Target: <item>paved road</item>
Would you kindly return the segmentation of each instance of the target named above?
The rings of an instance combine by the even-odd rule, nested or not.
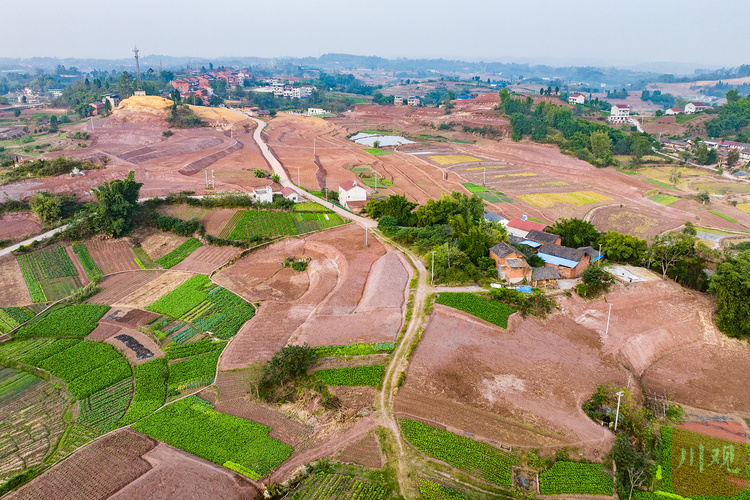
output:
[[[285,187],[289,187],[299,194],[303,198],[316,202],[332,210],[343,217],[354,221],[366,228],[373,228],[377,227],[377,222],[373,220],[358,216],[342,208],[332,204],[297,187],[289,177],[280,162],[271,152],[269,148],[262,138],[262,130],[266,127],[267,123],[235,109],[231,109],[236,113],[249,118],[256,122],[258,125],[253,134],[253,138],[257,144],[265,158],[271,166],[275,173],[279,176],[281,185]]]
[[[0,250],[0,257],[7,255],[21,247],[21,246],[30,244],[35,241],[41,241],[51,237],[56,234],[64,230],[69,226],[66,224],[45,233],[38,235],[6,248]]]

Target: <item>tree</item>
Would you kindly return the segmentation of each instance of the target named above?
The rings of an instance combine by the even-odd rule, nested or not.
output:
[[[561,244],[566,247],[577,248],[585,246],[592,246],[599,240],[601,233],[596,229],[592,223],[575,218],[568,219],[562,218],[556,221],[555,225],[550,228],[550,232],[561,236]]]
[[[315,359],[315,353],[306,343],[301,346],[297,345],[288,345],[284,347],[274,355],[272,359],[268,361],[265,377],[265,380],[271,384],[283,384],[288,381],[306,373],[309,363]]]
[[[477,226],[472,226],[467,233],[462,236],[461,240],[464,246],[464,251],[474,264],[478,264],[480,258],[486,257],[493,240],[491,236]]]
[[[49,130],[50,133],[54,133],[58,131],[58,120],[56,115],[52,115],[50,119]]]
[[[750,337],[750,251],[746,251],[735,257],[727,257],[717,268],[717,272],[710,278],[709,291],[716,296],[716,309],[715,320],[718,328],[730,337]]]
[[[663,280],[667,277],[667,272],[671,268],[684,257],[690,253],[694,243],[695,237],[676,232],[672,232],[665,235],[657,235],[648,248],[646,256],[650,267],[654,265],[661,268]]]
[[[696,200],[702,203],[702,204],[709,203],[711,201],[709,193],[705,192],[699,192],[696,196]]]
[[[58,196],[46,191],[34,193],[29,202],[31,210],[39,217],[45,225],[48,225],[59,221],[62,211],[62,199]]]
[[[727,158],[727,163],[730,167],[734,167],[739,161],[740,157],[739,151],[737,149],[733,148],[729,151]]]
[[[726,94],[726,98],[728,103],[733,103],[739,100],[741,97],[737,89],[730,89]]]
[[[21,113],[21,109],[19,108],[15,108],[13,112],[14,116],[14,117],[18,118],[19,117]]]
[[[110,100],[108,99],[104,99],[102,111],[102,115],[104,116],[108,116],[112,113],[112,109]]]
[[[595,157],[601,159],[612,152],[612,142],[607,131],[595,131],[590,135],[591,149]]]
[[[639,162],[643,155],[645,155],[650,149],[651,145],[649,139],[641,134],[637,132],[633,132],[629,137],[630,145],[630,151],[634,158]]]
[[[706,165],[708,161],[708,153],[709,151],[707,145],[702,141],[697,147],[695,156],[696,158],[696,162],[701,165]]]
[[[129,97],[133,94],[133,78],[131,74],[124,70],[122,74],[121,72],[118,89],[120,95],[123,99]]]
[[[582,280],[588,287],[588,292],[587,296],[592,298],[599,294],[602,291],[606,292],[613,281],[612,276],[601,268],[599,267],[587,267],[582,274]]]
[[[116,179],[102,184],[92,190],[98,204],[94,214],[94,226],[97,231],[115,237],[124,236],[132,227],[134,214],[138,208],[137,203],[141,184],[134,181],[134,171],[130,171],[124,180]]]
[[[648,452],[640,452],[631,445],[629,437],[626,432],[618,432],[615,445],[613,452],[613,458],[617,465],[618,487],[618,497],[624,500],[627,493],[627,500],[632,499],[632,494],[634,487],[649,484],[652,479],[652,469]],[[624,491],[619,489],[624,487]]]
[[[385,216],[393,217],[396,221],[397,225],[404,226],[416,226],[417,218],[413,211],[419,204],[408,201],[406,197],[401,195],[392,195],[385,199],[374,199],[367,202],[366,207],[367,212],[370,217],[377,220]]]
[[[380,148],[381,142],[382,141],[376,140],[373,143],[373,147],[377,149],[378,148]]]

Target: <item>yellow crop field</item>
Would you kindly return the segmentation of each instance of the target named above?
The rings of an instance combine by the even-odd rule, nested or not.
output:
[[[523,195],[517,196],[529,204],[542,208],[548,208],[559,203],[563,203],[578,206],[605,201],[611,201],[611,198],[592,191],[577,191],[579,192],[557,193],[543,193]]]
[[[568,183],[560,181],[552,181],[548,182],[545,182],[539,185],[542,186],[546,186],[561,187],[566,186],[569,184]]]
[[[118,107],[120,109],[137,109],[141,107],[165,110],[171,107],[173,103],[173,101],[157,96],[132,96],[121,101]]]
[[[489,170],[494,169],[503,169],[507,167],[505,166],[488,166],[486,167],[475,167],[467,168],[467,171],[480,171],[485,169]]]
[[[537,176],[537,174],[533,173],[525,172],[523,173],[503,174],[493,176],[496,178],[517,177],[530,177]]]
[[[736,205],[736,208],[746,213],[750,214],[750,203],[741,203]]]
[[[430,156],[429,158],[440,165],[447,165],[470,162],[478,162],[482,161],[481,159],[466,155],[441,155],[437,156]]]

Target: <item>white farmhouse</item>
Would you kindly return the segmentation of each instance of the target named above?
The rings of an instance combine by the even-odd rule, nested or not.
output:
[[[363,208],[367,200],[367,191],[355,181],[346,181],[339,186],[339,201],[342,206],[350,210],[359,209]]]
[[[709,108],[709,106],[703,103],[699,102],[689,102],[685,107],[685,114],[693,114],[697,112],[703,111]]]
[[[282,189],[281,194],[285,199],[290,200],[296,203],[299,202],[299,197],[298,193],[293,190],[292,188],[287,186]]]
[[[272,190],[270,186],[266,186],[265,188],[253,189],[253,192],[256,202],[261,203],[272,203],[273,199],[273,194]]]
[[[608,118],[609,123],[624,123],[630,121],[630,105],[617,104],[612,106],[610,115]]]
[[[685,111],[681,108],[675,108],[670,108],[668,109],[663,113],[667,116],[671,116],[683,113]]]
[[[585,96],[579,93],[571,93],[568,97],[568,103],[573,105],[580,104],[585,104]]]

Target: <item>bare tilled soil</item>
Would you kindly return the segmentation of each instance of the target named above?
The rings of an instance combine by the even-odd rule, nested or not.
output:
[[[90,299],[89,298],[88,303],[95,304],[102,304],[106,305],[119,304],[122,298],[127,296],[154,280],[158,277],[156,271],[136,271],[117,274],[106,277],[100,284],[101,291]]]
[[[590,420],[579,407],[592,394],[598,384],[614,382],[623,384],[628,380],[625,372],[618,368],[613,358],[600,353],[601,344],[597,333],[578,324],[560,313],[543,322],[512,316],[507,330],[484,322],[454,309],[436,305],[407,372],[405,387],[397,397],[396,412],[413,415],[474,433],[487,440],[495,440],[502,444],[540,447],[565,444],[579,447],[594,458],[609,450],[612,434]],[[506,436],[511,441],[500,441],[497,431],[489,437],[481,433],[492,420],[505,422]],[[424,397],[444,398],[454,403],[412,405],[409,399],[402,401],[402,397],[418,399],[408,393],[416,392]],[[469,419],[459,409],[465,405],[482,410]],[[516,433],[508,431],[508,425],[519,426],[529,430]],[[419,407],[428,412],[417,413]],[[487,416],[482,424],[482,412]]]
[[[115,305],[143,309],[170,292],[189,279],[194,275],[192,274],[179,271],[155,271],[155,277],[143,284],[132,292],[112,304]],[[138,274],[143,273],[141,270]]]
[[[91,281],[89,277],[83,268],[77,256],[70,245],[65,247],[66,252],[72,263],[77,272],[77,276],[80,281],[82,286],[88,285]]]
[[[379,469],[383,466],[381,447],[377,438],[374,433],[370,433],[359,441],[351,445],[338,454],[332,457],[335,461],[354,464],[373,469]]]
[[[141,246],[148,256],[155,260],[160,258],[167,254],[189,239],[189,238],[170,233],[159,231],[151,232],[144,238],[140,241]]]
[[[229,221],[237,211],[237,209],[213,209],[201,219],[207,233],[213,236],[218,237]]]
[[[31,298],[21,272],[20,267],[14,255],[9,255],[0,258],[0,307],[7,307],[28,305],[32,303]]]
[[[230,246],[220,247],[205,245],[196,250],[184,260],[172,268],[177,271],[187,271],[196,273],[209,274],[216,269],[224,264],[241,251],[240,249]]]
[[[133,365],[138,365],[154,359],[164,357],[164,353],[154,341],[146,335],[134,329],[127,328],[123,328],[114,334],[106,338],[105,341],[117,349]],[[138,342],[144,347],[153,353],[153,357],[138,359],[135,351],[127,347],[122,341],[115,338],[120,335],[128,335]]]
[[[9,240],[20,239],[28,235],[36,234],[42,231],[42,227],[37,220],[36,216],[31,212],[16,212],[14,213],[7,213],[0,215],[0,240]]]
[[[101,239],[96,239],[86,242],[87,249],[97,265],[105,275],[123,271],[136,270],[141,270],[135,261],[135,255],[132,250],[130,241],[127,239],[109,240]]]

